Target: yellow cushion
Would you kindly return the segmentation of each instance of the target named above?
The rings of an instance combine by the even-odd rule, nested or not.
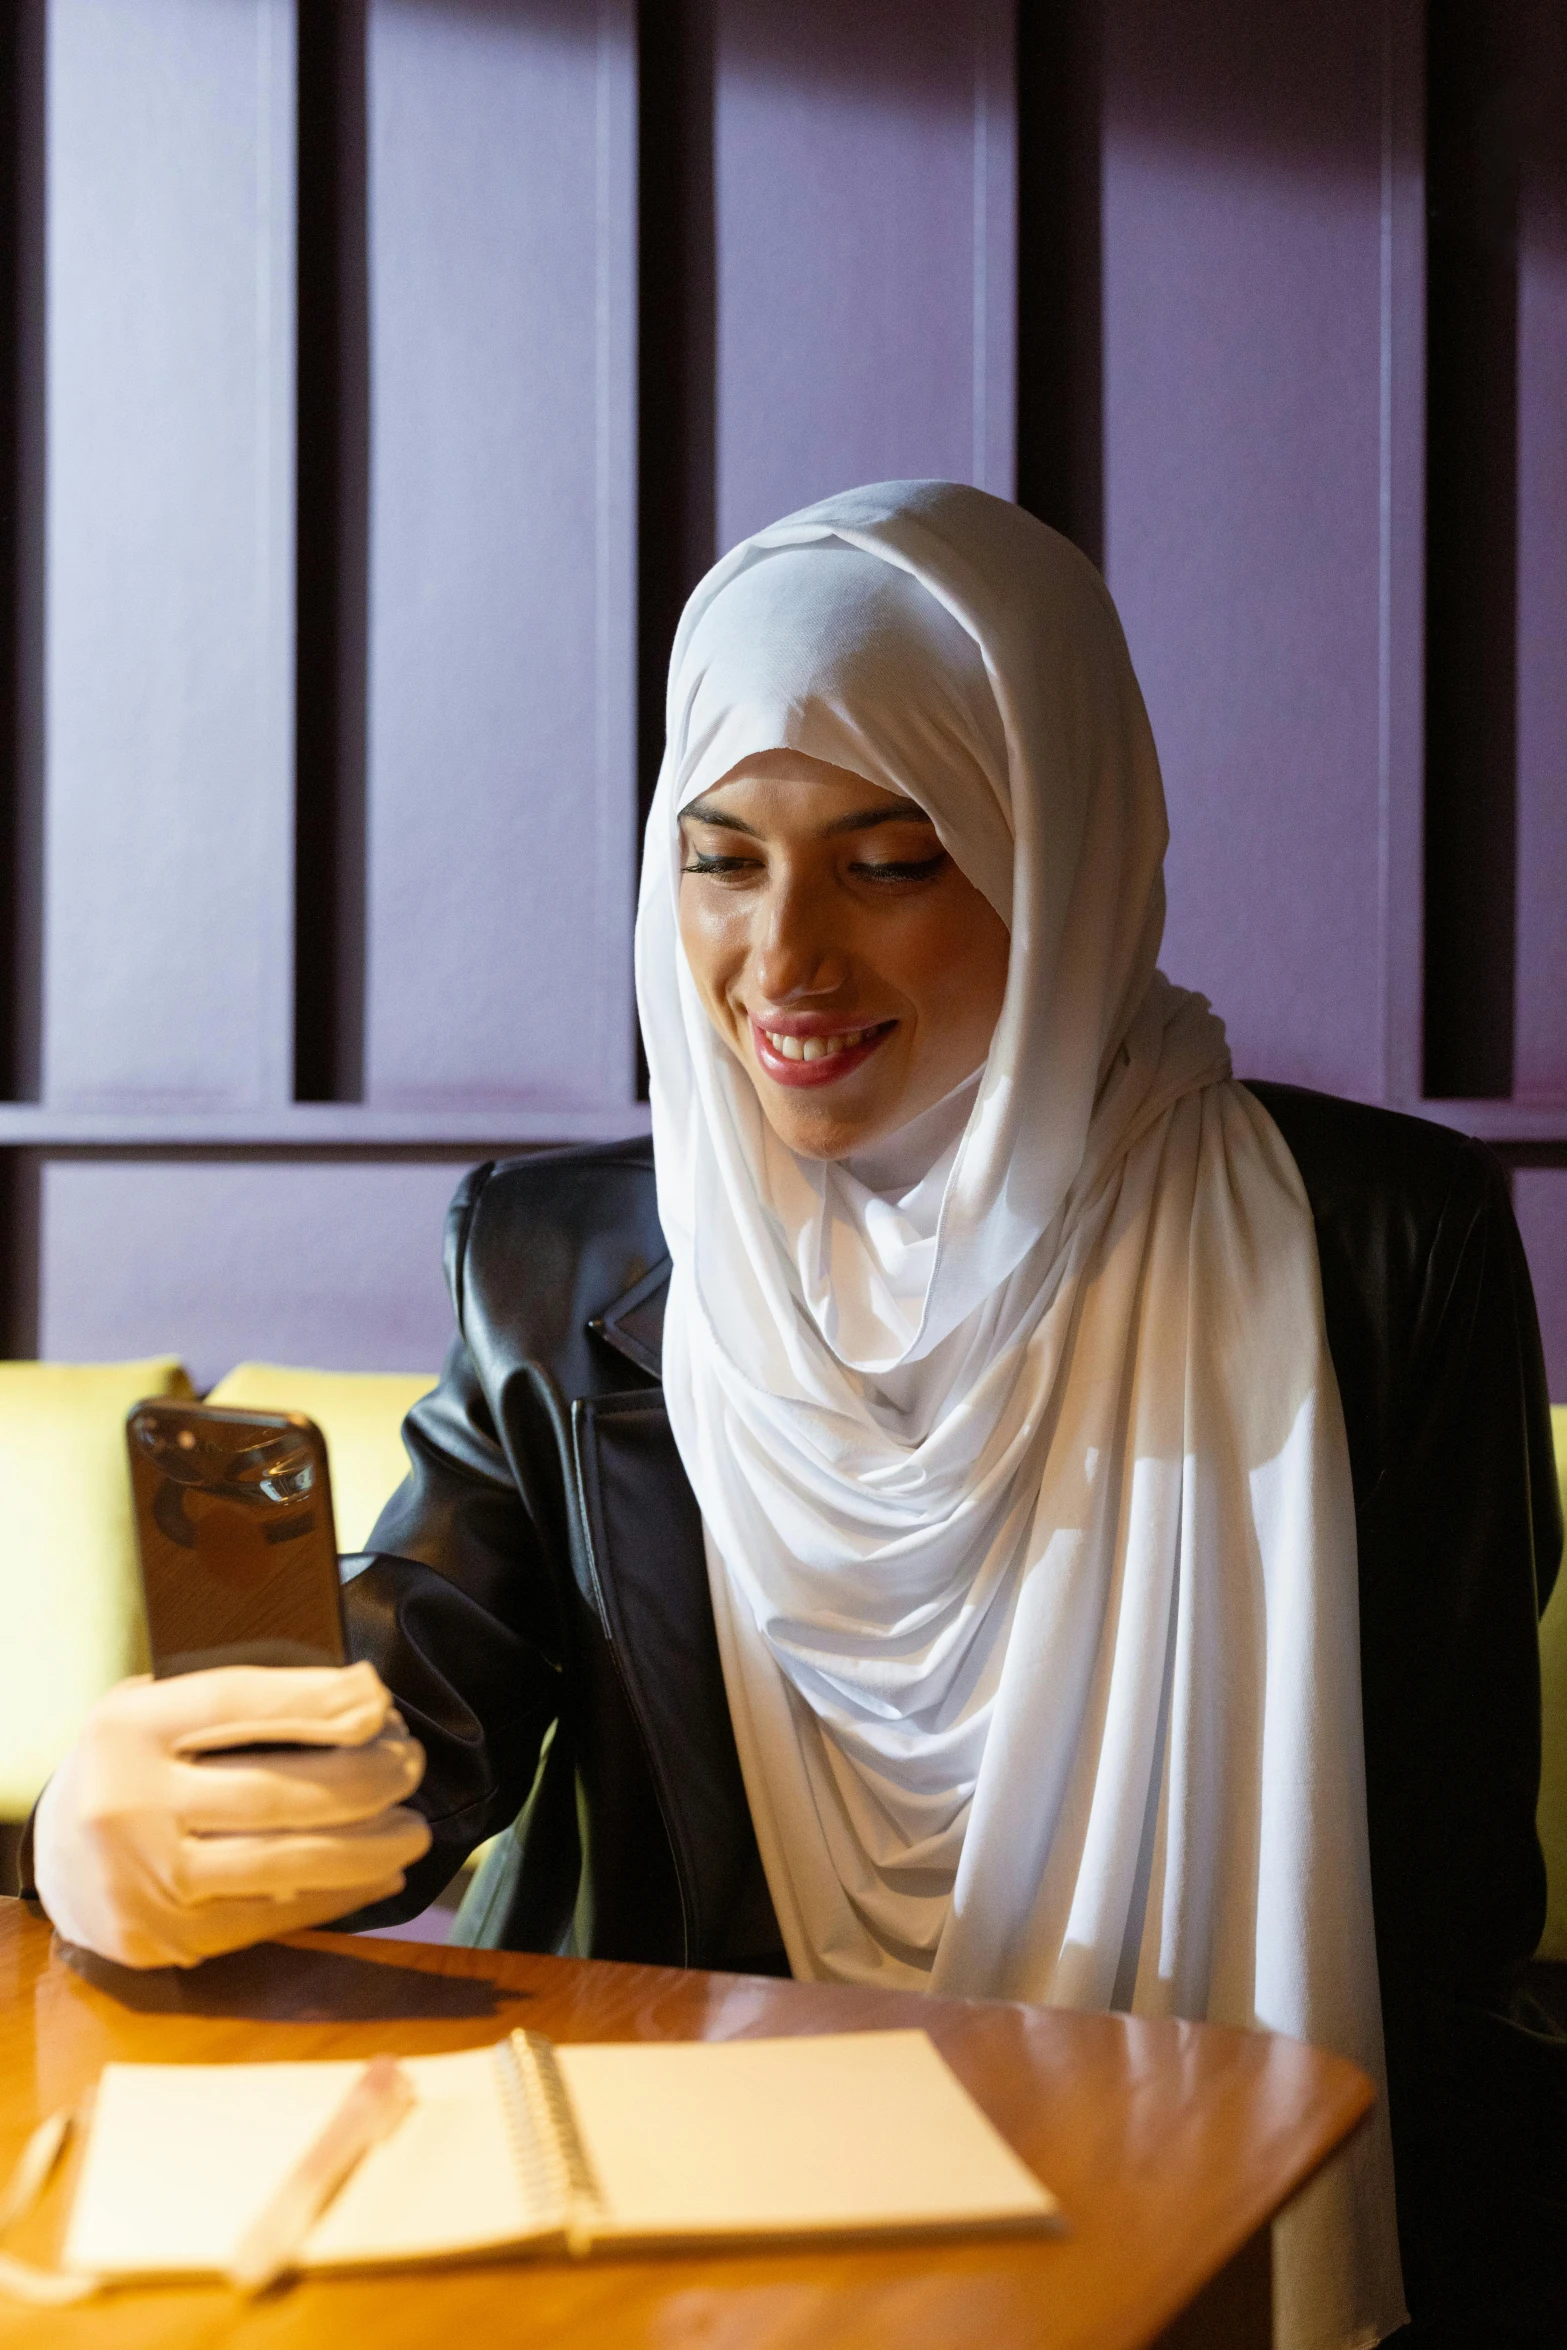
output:
[[[437,1383],[427,1374],[364,1374],[331,1372],[247,1362],[231,1370],[211,1391],[208,1401],[240,1407],[295,1410],[306,1415],[320,1427],[328,1451],[338,1547],[345,1554],[362,1549],[383,1506],[405,1477],[409,1465],[400,1440],[401,1421],[414,1402]]]
[[[0,1362],[0,1493],[5,1503],[0,1568],[0,1819],[24,1818],[97,1696],[118,1679],[146,1667],[146,1646],[125,1444],[125,1421],[131,1406],[147,1395],[190,1395],[191,1384],[177,1359],[167,1358],[86,1366],[29,1362]]]
[[[1541,1626],[1544,1735],[1538,1826],[1546,1858],[1549,1884],[1547,1924],[1539,1951],[1540,1958],[1567,1963],[1567,1574],[1565,1570],[1559,1579]],[[1552,1406],[1552,1417],[1558,1479],[1562,1489],[1563,1511],[1567,1517],[1567,1406]]]

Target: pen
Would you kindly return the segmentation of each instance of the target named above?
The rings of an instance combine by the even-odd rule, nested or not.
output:
[[[294,2263],[309,2229],[370,2148],[391,2132],[416,2100],[410,2083],[394,2058],[382,2055],[370,2061],[245,2232],[227,2268],[228,2280],[247,2296],[260,2293]]]

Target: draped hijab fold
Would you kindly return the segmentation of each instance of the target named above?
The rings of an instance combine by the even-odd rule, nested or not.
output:
[[[724,1675],[753,1819],[795,1974],[1265,2026],[1337,2049],[1383,2078],[1366,1832],[1355,1538],[1348,1460],[1308,1203],[1286,1146],[1258,1102],[1231,1079],[1222,1023],[1158,972],[1166,819],[1155,747],[1112,603],[1096,572],[1068,543],[1005,501],[947,483],[889,483],[832,498],[749,538],[703,580],[683,614],[670,666],[667,749],[649,825],[636,943],[662,1219],[673,1259],[663,1373],[672,1428],[702,1511]],[[788,747],[913,798],[1011,932],[1006,994],[986,1063],[944,1103],[858,1160],[802,1161],[769,1128],[747,1074],[707,1020],[678,940],[679,810],[752,754]],[[1280,2224],[1276,2275],[1281,2345],[1302,2350],[1373,2343],[1403,2320],[1388,2136],[1381,2116]]]

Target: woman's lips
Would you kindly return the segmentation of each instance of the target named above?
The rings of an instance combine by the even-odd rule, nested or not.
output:
[[[789,1087],[813,1087],[837,1081],[863,1065],[896,1026],[895,1020],[807,1035],[766,1030],[751,1016],[749,1021],[755,1058],[764,1073],[776,1082]]]

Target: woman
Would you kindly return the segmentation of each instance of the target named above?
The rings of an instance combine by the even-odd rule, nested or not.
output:
[[[1268,2025],[1345,2051],[1391,2082],[1412,2301],[1457,2306],[1444,2248],[1453,2182],[1429,2154],[1445,1999],[1501,2003],[1540,1930],[1529,1711],[1537,1542],[1551,1572],[1543,1432],[1532,1308],[1504,1197],[1473,1147],[1397,1119],[1233,1082],[1218,1020],[1158,974],[1165,820],[1156,757],[1113,608],[1090,565],[1017,508],[951,484],[892,484],[831,500],[747,541],[697,589],[673,649],[667,755],[649,826],[637,946],[657,1174],[637,1148],[479,1169],[454,1203],[448,1258],[461,1333],[441,1388],[408,1423],[412,1473],[347,1585],[358,1667],[341,1675],[217,1674],[111,1694],[39,1807],[38,1885],[63,1931],[133,1963],[180,1962],[407,1887],[372,1916],[406,1915],[476,1842],[521,1815],[474,1900],[487,1938]],[[1386,2109],[1280,2233],[1281,2340],[1346,2345],[1385,2337],[1404,2316]],[[323,1754],[198,1766],[184,1757],[270,1722]]]

